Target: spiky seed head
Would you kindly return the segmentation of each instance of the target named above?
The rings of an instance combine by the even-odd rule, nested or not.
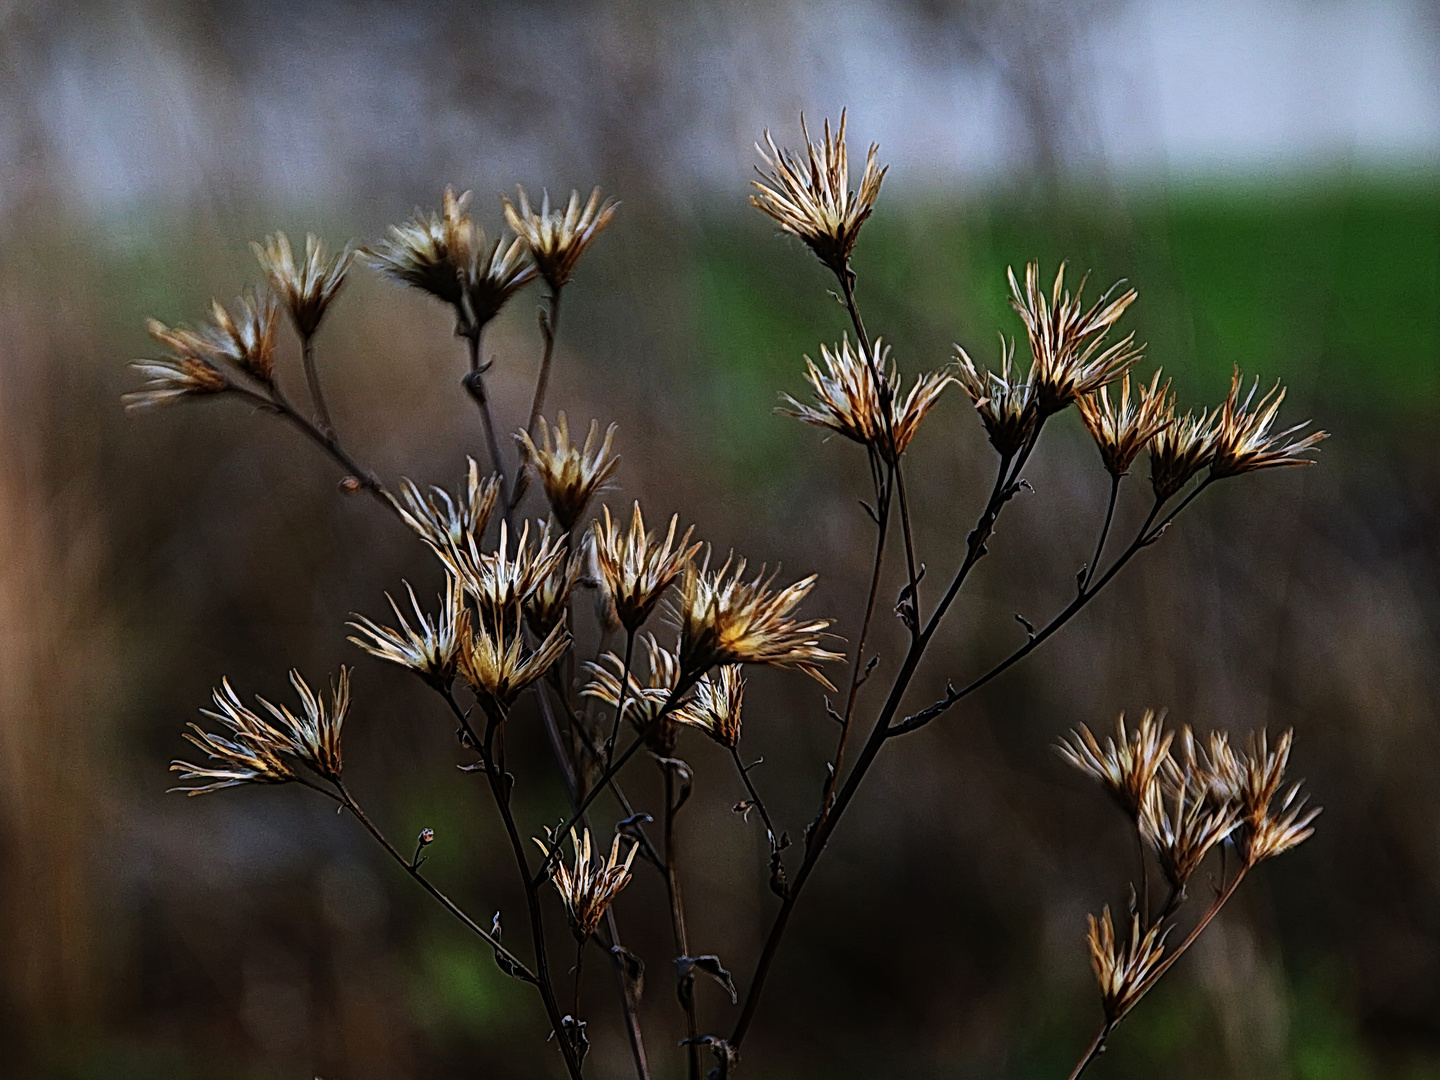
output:
[[[122,400],[129,409],[171,404],[192,396],[214,395],[231,389],[230,379],[206,356],[206,346],[195,334],[182,328],[171,328],[151,318],[148,323],[149,334],[172,352],[165,358],[135,360],[129,365],[148,380],[141,389],[124,394]]]
[[[1285,731],[1271,748],[1265,732],[1261,730],[1252,736],[1244,764],[1240,795],[1244,825],[1242,831],[1241,848],[1247,867],[1290,850],[1313,835],[1313,822],[1320,812],[1320,807],[1308,807],[1306,799],[1300,796],[1300,783],[1293,784],[1281,794],[1293,738],[1293,731]],[[1278,797],[1279,807],[1272,806]]]
[[[825,428],[877,451],[885,461],[893,463],[905,452],[922,422],[954,377],[946,372],[933,372],[918,376],[909,394],[901,399],[899,391],[903,388],[888,348],[881,339],[875,339],[873,364],[846,336],[833,351],[822,343],[821,352],[827,371],[823,373],[807,355],[807,375],[816,399],[813,405],[803,404],[789,395],[784,395],[791,408],[779,411],[812,425]]]
[[[491,620],[506,620],[520,615],[524,604],[548,577],[565,563],[567,550],[563,539],[552,537],[548,523],[540,525],[538,542],[530,544],[530,521],[524,523],[512,551],[509,542],[509,525],[502,520],[497,547],[493,552],[482,553],[473,532],[464,545],[437,551],[448,571],[456,576],[468,594],[474,599],[481,614]]]
[[[363,253],[365,260],[383,274],[395,280],[428,293],[460,310],[465,300],[458,265],[451,251],[451,243],[464,232],[460,226],[469,193],[456,197],[451,187],[444,191],[442,214],[417,210],[412,219],[399,225],[389,226],[389,239]]]
[[[442,689],[449,688],[455,678],[460,648],[469,635],[469,612],[465,606],[463,591],[453,575],[447,574],[445,590],[437,616],[433,620],[422,610],[412,588],[405,583],[415,621],[413,627],[394,599],[387,595],[397,622],[397,628],[388,627],[356,614],[349,624],[358,634],[347,639],[378,658],[413,670],[431,685]]]
[[[264,237],[263,243],[252,243],[251,247],[263,272],[278,295],[282,297],[297,332],[305,340],[312,338],[317,331],[331,303],[341,288],[356,253],[352,245],[348,244],[332,256],[323,241],[313,234],[306,235],[304,260],[297,265],[288,237],[283,231]]]
[[[838,127],[832,136],[829,120],[824,121],[822,141],[811,142],[802,113],[800,126],[807,148],[805,158],[777,147],[768,130],[764,134],[766,147],[755,146],[769,173],[756,166],[762,180],[752,182],[757,192],[750,197],[751,204],[772,218],[782,230],[803,240],[829,269],[841,277],[848,273],[848,263],[861,227],[871,213],[887,168],[878,165],[878,145],[871,144],[857,193],[849,189],[846,111],[842,111]]]
[[[278,320],[278,306],[273,296],[251,291],[237,298],[233,314],[217,301],[212,300],[213,327],[204,328],[211,359],[227,362],[263,384],[270,385],[273,380],[275,340]]]
[[[578,941],[583,942],[593,935],[609,907],[631,879],[630,871],[638,846],[633,844],[622,863],[620,856],[620,835],[615,836],[608,859],[594,859],[589,829],[584,830],[583,839],[578,839],[572,828],[570,835],[575,857],[573,867],[567,867],[555,851],[557,845],[554,837],[547,832],[547,840],[534,839],[551,866],[551,879],[565,906],[572,930]]]
[[[678,655],[660,645],[653,634],[648,633],[640,636],[647,652],[648,676],[643,684],[638,677],[638,665],[633,664],[625,685],[623,716],[638,732],[649,732],[649,748],[664,758],[670,756],[674,750],[678,724],[676,710],[672,710],[652,731],[651,726],[670,700],[680,680]],[[580,693],[614,707],[619,708],[624,660],[614,653],[607,653],[596,662],[587,662],[586,667],[592,677]]]
[[[1175,417],[1173,397],[1165,403],[1165,415],[1170,422],[1152,437],[1148,447],[1152,489],[1157,500],[1163,503],[1176,494],[1196,475],[1212,462],[1215,450],[1216,418],[1203,409],[1197,414],[1188,411],[1184,417]]]
[[[1038,262],[1027,264],[1023,291],[1010,269],[1011,303],[1025,325],[1032,356],[1031,380],[1034,386],[1037,406],[1041,419],[1059,411],[1083,395],[1090,394],[1119,377],[1142,356],[1131,335],[1105,348],[1106,335],[1138,295],[1132,288],[1112,298],[1118,283],[1087,310],[1081,302],[1084,280],[1073,297],[1064,287],[1065,264],[1061,263],[1048,298],[1040,286]]]
[[[536,587],[524,601],[524,612],[527,623],[535,633],[542,637],[546,635],[556,626],[564,623],[573,591],[578,581],[582,563],[580,559],[572,554],[560,562]]]
[[[1268,468],[1311,465],[1315,460],[1303,455],[1329,436],[1327,432],[1319,431],[1293,439],[1307,425],[1308,421],[1274,434],[1271,429],[1287,391],[1278,383],[1257,402],[1253,401],[1258,388],[1258,377],[1242,400],[1242,377],[1237,365],[1233,372],[1230,390],[1220,410],[1214,438],[1214,454],[1210,463],[1211,475],[1218,479]]]
[[[1140,835],[1154,850],[1163,873],[1177,896],[1183,896],[1187,882],[1199,868],[1210,851],[1230,837],[1239,824],[1239,805],[1231,799],[1214,800],[1215,789],[1203,756],[1198,750],[1193,735],[1188,727],[1181,732],[1179,755],[1167,753],[1162,762],[1160,783],[1152,785],[1141,808],[1138,823]]]
[[[764,569],[751,581],[744,581],[745,559],[735,560],[733,554],[717,572],[690,564],[685,568],[678,611],[681,634],[680,657],[682,673],[695,678],[713,666],[748,663],[798,669],[833,690],[818,665],[844,658],[820,645],[830,620],[797,620],[791,614],[818,580],[814,574],[777,591],[772,588],[776,575],[766,576]]]
[[[741,665],[725,665],[701,677],[689,698],[674,713],[677,722],[697,727],[723,746],[734,748],[740,738],[744,683]]]
[[[627,631],[633,633],[646,621],[670,586],[690,563],[700,546],[690,540],[694,528],[687,529],[677,542],[678,515],[673,515],[663,541],[646,530],[640,506],[635,502],[628,530],[611,518],[608,507],[602,508],[602,518],[593,522],[591,537],[596,566],[603,586],[613,601],[617,619]]]
[[[956,343],[957,381],[971,399],[983,423],[992,446],[1004,457],[1009,458],[1017,454],[1034,433],[1039,415],[1034,384],[1029,375],[1021,376],[1013,363],[1014,344],[1000,335],[1000,374],[977,367],[963,348]]]
[[[1142,933],[1139,915],[1132,915],[1129,943],[1117,943],[1109,909],[1106,905],[1098,921],[1093,915],[1087,916],[1088,926],[1087,940],[1092,964],[1101,993],[1107,1024],[1114,1025],[1129,1012],[1149,988],[1163,960],[1165,934],[1158,923]]]
[[[466,550],[473,540],[478,545],[492,515],[498,498],[499,478],[493,475],[482,480],[474,458],[467,458],[468,466],[466,477],[454,496],[436,485],[423,493],[409,478],[402,478],[399,497],[389,497],[403,521],[438,554]]]
[[[1143,448],[1158,434],[1175,421],[1166,401],[1171,383],[1160,384],[1161,371],[1157,369],[1148,386],[1141,385],[1132,404],[1129,372],[1122,377],[1118,403],[1113,405],[1106,386],[1078,398],[1076,404],[1083,422],[1095,441],[1106,469],[1116,480],[1125,475]]]
[[[518,695],[546,673],[570,646],[570,635],[562,624],[555,627],[533,651],[527,648],[518,605],[512,612],[488,613],[482,610],[473,632],[459,651],[458,671],[475,692],[503,708],[508,708]]]
[[[301,699],[301,715],[257,697],[269,719],[243,705],[226,679],[213,694],[216,711],[202,710],[203,715],[221,724],[231,734],[217,735],[192,724],[184,737],[220,765],[200,766],[181,761],[172,762],[171,769],[181,774],[181,779],[205,781],[201,786],[177,789],[195,795],[245,783],[281,783],[297,779],[297,772],[284,758],[288,754],[324,780],[339,781],[342,767],[340,733],[349,705],[349,670],[342,667],[337,681],[332,683],[329,703],[313,692],[297,671],[291,671],[291,682]]]
[[[582,209],[578,191],[573,191],[564,210],[551,210],[547,192],[543,194],[539,211],[533,210],[524,187],[517,187],[518,208],[502,195],[502,202],[507,223],[528,250],[540,275],[554,291],[570,282],[579,259],[598,234],[611,222],[619,204],[612,199],[601,200],[601,190],[596,186]]]
[[[527,431],[517,432],[516,439],[527,462],[540,479],[560,530],[568,533],[582,517],[592,498],[613,474],[619,463],[619,458],[610,454],[617,425],[611,424],[600,441],[598,421],[592,421],[583,446],[571,442],[566,415],[562,410],[553,430],[542,417],[538,420],[541,442],[538,448]]]
[[[1127,730],[1124,713],[1118,717],[1115,737],[1106,737],[1103,747],[1086,726],[1081,724],[1058,743],[1057,749],[1065,761],[1100,782],[1125,813],[1136,821],[1153,793],[1173,739],[1173,733],[1163,730],[1163,715],[1147,708],[1134,731]]]

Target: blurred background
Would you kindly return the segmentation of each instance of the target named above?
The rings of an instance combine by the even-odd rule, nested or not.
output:
[[[397,838],[437,830],[428,870],[483,920],[497,908],[522,942],[523,913],[488,796],[461,772],[448,721],[412,683],[344,642],[349,612],[384,615],[384,591],[439,583],[419,545],[369,502],[337,493],[338,474],[290,429],[224,400],[127,417],[118,398],[138,382],[124,362],[154,353],[142,321],[190,322],[258,276],[246,243],[276,228],[368,241],[454,183],[493,231],[501,188],[603,188],[624,202],[567,293],[550,413],[619,422],[623,463],[608,502],[694,522],[705,540],[822,582],[807,607],[854,639],[869,567],[860,452],[774,414],[778,392],[802,393],[802,359],[846,328],[818,263],[745,204],[760,130],[796,146],[802,109],[814,124],[848,106],[853,151],[877,140],[891,171],[855,258],[862,307],[907,374],[944,364],[955,341],[983,359],[1020,326],[1005,304],[1004,270],[1033,258],[1132,282],[1141,298],[1126,320],[1189,403],[1217,402],[1234,367],[1290,386],[1284,417],[1330,429],[1319,466],[1221,484],[1054,642],[944,719],[888,749],[802,902],[747,1049],[746,1075],[777,1077],[1064,1077],[1100,1018],[1083,943],[1084,913],[1124,903],[1134,857],[1123,821],[1049,749],[1064,729],[1157,705],[1197,727],[1297,729],[1294,770],[1325,810],[1313,841],[1258,873],[1200,944],[1119,1031],[1095,1078],[1440,1078],[1440,739],[1435,662],[1440,631],[1440,456],[1440,6],[1330,0],[922,0],[489,4],[30,0],[0,5],[0,1004],[0,1070],[5,1076],[99,1080],[560,1076],[538,1006],[344,819],[306,791],[243,789],[192,800],[165,794],[181,731],[221,678],[282,701],[291,664],[315,681],[355,664],[346,771],[373,815]],[[357,268],[320,336],[320,361],[342,433],[381,476],[453,484],[484,444],[459,384],[464,355],[446,312]],[[1073,414],[1057,420],[914,696],[984,669],[1068,599],[1103,513],[1107,477]],[[761,832],[729,809],[744,795],[722,753],[692,740],[696,792],[682,819],[695,944],[747,980],[771,913]],[[916,442],[911,470],[923,557],[939,582],[952,568],[991,481],[992,455],[967,402],[951,391]],[[761,673],[751,681],[745,745],[773,811],[796,837],[814,809],[833,735],[812,683]],[[643,873],[618,908],[629,945],[650,962],[644,1011],[657,1078],[682,1070],[659,885]],[[502,423],[521,424],[539,352],[533,291],[515,300],[487,340]],[[535,832],[562,809],[537,726],[518,719],[512,736],[523,818]],[[625,1076],[629,1061],[608,972],[590,964],[591,1076]],[[698,991],[706,1028],[728,1031],[736,1010],[708,983]],[[633,785],[650,806],[657,786],[641,761]],[[1143,472],[1120,516],[1143,513]]]

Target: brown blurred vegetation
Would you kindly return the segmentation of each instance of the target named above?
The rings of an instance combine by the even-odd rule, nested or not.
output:
[[[336,473],[290,430],[224,402],[127,418],[117,400],[134,383],[122,361],[148,352],[143,316],[185,322],[256,275],[243,242],[274,226],[369,238],[450,183],[600,183],[627,201],[568,296],[551,407],[620,424],[623,462],[611,503],[679,513],[714,545],[823,579],[810,607],[853,637],[868,569],[858,454],[772,414],[776,391],[800,388],[800,356],[843,326],[806,254],[743,215],[743,162],[727,191],[706,191],[667,165],[697,108],[732,108],[735,124],[786,126],[802,101],[779,79],[764,117],[686,85],[664,7],[588,4],[576,13],[441,5],[390,49],[426,94],[413,156],[378,138],[372,171],[344,126],[365,124],[365,105],[333,122],[338,196],[292,178],[294,197],[254,196],[257,63],[289,37],[384,13],[319,6],[285,17],[277,6],[35,4],[7,14],[6,95],[25,166],[6,187],[0,267],[0,1047],[0,1071],[19,1077],[428,1077],[555,1073],[533,1004],[339,818],[303,791],[239,790],[192,801],[164,793],[180,730],[224,674],[243,690],[280,695],[290,665],[317,679],[343,662],[358,667],[346,749],[356,788],[395,836],[436,828],[431,870],[481,915],[500,907],[515,935],[521,906],[496,856],[501,839],[481,792],[460,772],[447,721],[402,678],[344,644],[348,613],[382,614],[384,591],[439,584],[417,544],[367,502],[338,494]],[[1327,1077],[1440,1075],[1440,733],[1434,704],[1437,621],[1435,386],[1440,237],[1432,180],[1412,196],[1280,192],[1212,214],[1268,250],[1260,283],[1245,243],[1185,247],[1173,214],[1115,194],[1037,186],[986,198],[884,197],[858,258],[861,301],[908,371],[941,363],[953,338],[983,356],[1002,327],[999,266],[1065,255],[1140,288],[1134,327],[1190,398],[1215,400],[1232,361],[1293,382],[1292,413],[1334,430],[1320,468],[1223,484],[1058,640],[948,718],[888,750],[799,912],[749,1052],[764,1076],[1051,1076],[1069,1064],[1097,1014],[1081,942],[1084,912],[1123,901],[1132,853],[1103,799],[1058,764],[1048,747],[1065,727],[1159,704],[1197,726],[1297,728],[1296,770],[1326,809],[1313,842],[1266,869],[1117,1041],[1096,1076]],[[452,483],[482,442],[459,383],[463,354],[442,311],[357,271],[321,336],[321,357],[339,427],[383,477]],[[144,207],[72,190],[37,86],[62,58],[128,24],[127,37],[207,72],[197,126],[169,146],[206,188]],[[983,667],[1021,639],[1012,611],[1036,621],[1065,602],[1103,510],[1105,478],[1077,422],[1054,432],[915,696]],[[730,812],[743,793],[719,756],[696,744],[697,792],[688,829],[722,839],[690,855],[689,893],[702,946],[747,976],[770,910],[760,836]],[[746,741],[774,813],[795,834],[809,817],[831,737],[818,695],[802,680],[762,674],[753,683]],[[938,572],[953,563],[990,479],[991,454],[966,404],[952,394],[915,449],[922,551]],[[519,423],[538,353],[532,296],[523,296],[492,335],[499,414]],[[621,926],[652,968],[645,1008],[659,1076],[678,1062],[664,929],[626,923]],[[1399,293],[1362,296],[1345,272],[1348,229],[1374,236],[1398,228]],[[554,820],[562,803],[537,728],[515,736],[524,820]],[[619,1075],[627,1061],[617,1015],[596,1005],[594,1075]],[[922,26],[995,27],[982,8],[899,7]],[[1224,295],[1231,271],[1261,293],[1274,339],[1247,337],[1249,301]],[[768,16],[721,4],[717,18],[763,41]],[[1333,236],[1291,213],[1315,198],[1335,203]],[[448,35],[460,15],[493,20],[491,34]],[[718,1027],[730,1006],[717,991],[701,1002]],[[598,969],[588,994],[613,993]]]

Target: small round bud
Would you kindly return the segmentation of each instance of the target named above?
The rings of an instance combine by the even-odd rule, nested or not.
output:
[[[418,838],[418,842],[421,847],[427,846],[433,842],[435,838],[434,830],[429,828],[425,828],[420,831]]]
[[[339,488],[342,493],[347,495],[354,494],[362,490],[363,485],[360,479],[352,475],[349,475],[342,478],[339,482]]]

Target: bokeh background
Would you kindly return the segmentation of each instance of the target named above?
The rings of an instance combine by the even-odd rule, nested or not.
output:
[[[513,939],[524,923],[493,812],[458,758],[445,717],[407,681],[344,642],[348,613],[383,614],[383,591],[438,583],[418,544],[368,502],[339,495],[336,472],[293,432],[227,402],[125,416],[126,360],[151,353],[142,320],[189,321],[257,276],[246,242],[274,228],[367,241],[451,184],[476,189],[478,217],[494,228],[502,187],[603,188],[624,201],[567,295],[551,409],[619,423],[623,464],[609,502],[680,514],[716,545],[823,580],[809,606],[854,636],[869,566],[860,454],[773,413],[779,390],[801,391],[802,359],[845,328],[818,265],[745,204],[755,140],[765,126],[794,146],[801,109],[815,122],[848,104],[853,144],[879,141],[891,171],[856,258],[861,303],[907,373],[943,364],[956,340],[984,358],[1019,325],[1005,307],[1004,268],[1034,258],[1131,281],[1142,298],[1126,319],[1189,402],[1217,401],[1234,366],[1290,385],[1285,415],[1330,429],[1322,465],[1223,484],[1051,645],[948,717],[889,749],[802,903],[747,1051],[747,1074],[768,1077],[1063,1077],[1099,1018],[1082,940],[1085,912],[1121,903],[1134,868],[1123,822],[1049,750],[1065,727],[1155,705],[1198,727],[1297,729],[1296,770],[1325,809],[1313,841],[1258,873],[1192,954],[1122,1028],[1094,1076],[1324,1079],[1440,1076],[1440,721],[1437,711],[1440,340],[1440,9],[1420,0],[1089,0],[494,4],[29,0],[0,10],[0,1072],[66,1080],[558,1076],[537,1007],[343,819],[302,790],[238,790],[191,801],[165,793],[181,730],[221,677],[274,698],[293,664],[312,677],[357,665],[346,752],[353,785],[394,836],[437,830],[429,871],[484,918],[498,907]],[[483,443],[458,382],[464,359],[444,311],[357,269],[322,334],[321,361],[347,441],[385,477],[452,483]],[[1066,599],[1095,535],[1108,483],[1076,419],[1058,420],[915,696],[985,667]],[[684,816],[693,937],[747,978],[771,910],[760,834],[730,811],[742,792],[722,755],[688,743],[698,787]],[[939,579],[954,563],[990,481],[991,453],[967,404],[952,392],[917,441],[911,472],[924,558]],[[762,673],[752,681],[746,743],[774,811],[797,836],[816,800],[832,733],[813,685]],[[656,1076],[677,1075],[679,1032],[656,882],[641,875],[620,906],[627,939],[651,963],[644,1013]],[[538,352],[533,292],[515,301],[489,339],[501,416],[520,424]],[[628,1061],[608,974],[591,964],[592,1076],[624,1076]],[[562,812],[537,727],[512,735],[531,828]],[[700,989],[706,1027],[727,1031],[735,1011],[711,985]]]

